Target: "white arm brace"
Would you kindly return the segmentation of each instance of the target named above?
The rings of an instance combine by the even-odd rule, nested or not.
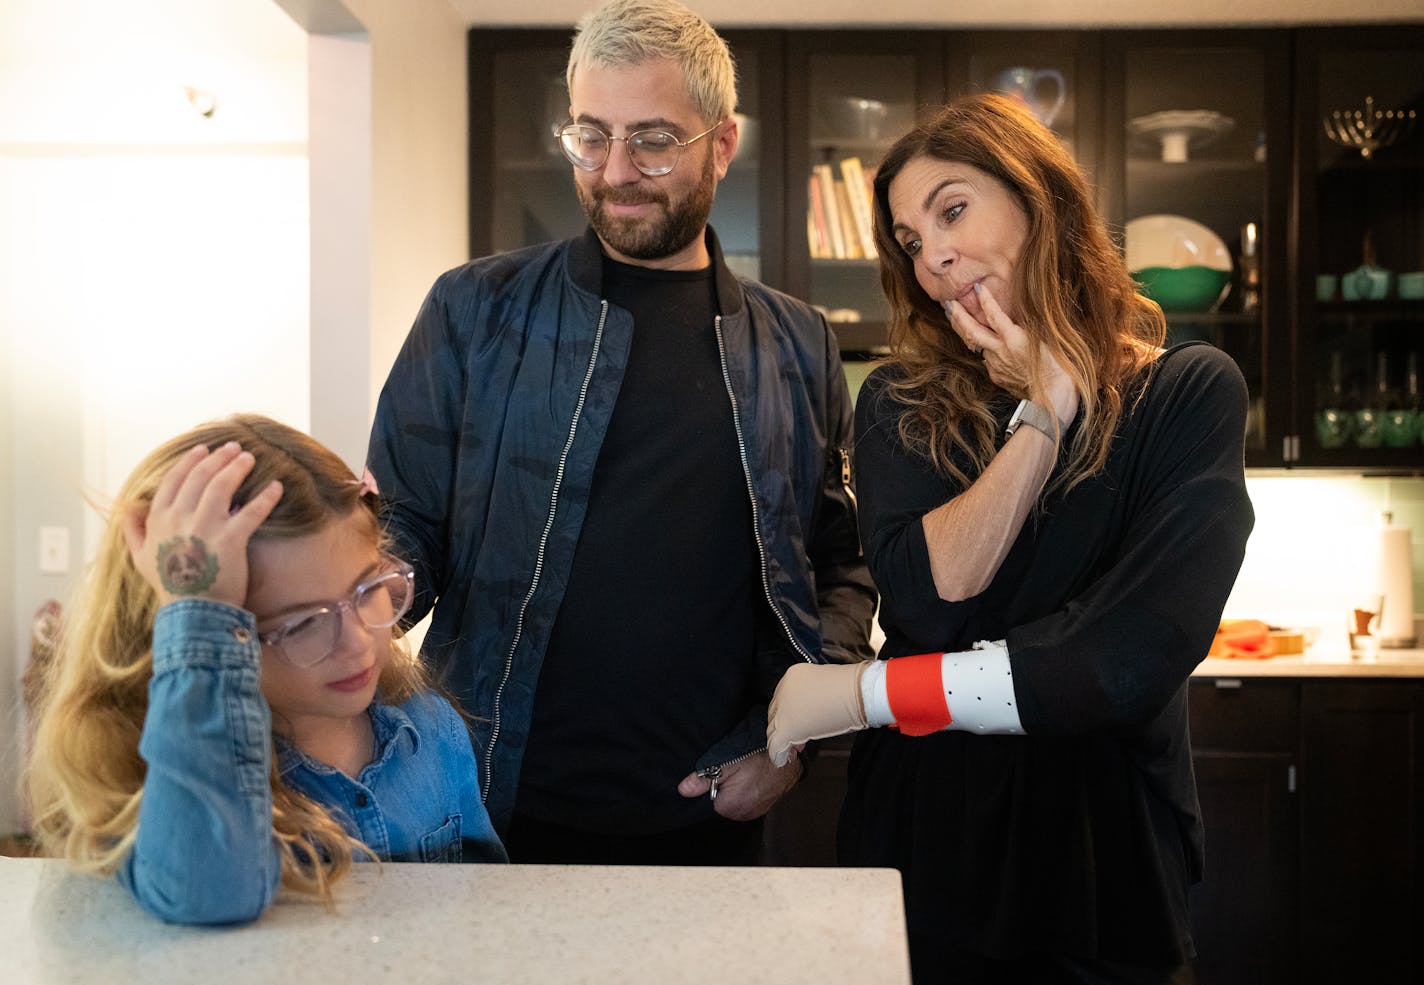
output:
[[[1004,640],[991,642],[980,641],[969,651],[947,652],[942,655],[941,678],[952,720],[946,730],[960,730],[983,734],[1024,734],[1017,710],[1009,655]],[[869,727],[883,727],[896,723],[890,708],[886,683],[887,661],[873,661],[865,667],[860,683]]]

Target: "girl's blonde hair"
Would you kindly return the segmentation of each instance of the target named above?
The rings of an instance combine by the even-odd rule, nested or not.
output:
[[[960,98],[904,135],[887,154],[874,179],[874,229],[882,286],[893,311],[888,333],[893,360],[904,372],[884,393],[907,407],[898,424],[902,443],[963,485],[972,480],[960,463],[976,475],[986,467],[997,446],[997,424],[987,402],[999,393],[979,358],[970,354],[948,323],[944,310],[917,284],[912,261],[894,238],[888,186],[911,160],[927,158],[970,165],[1002,182],[1025,212],[1029,227],[1015,275],[1018,320],[1032,337],[1046,344],[1073,380],[1080,396],[1080,424],[1067,450],[1066,464],[1047,488],[1070,488],[1103,467],[1124,408],[1130,381],[1155,359],[1167,332],[1161,308],[1140,294],[1095,207],[1083,172],[1057,138],[1020,103],[998,95],[977,95]]]
[[[125,513],[148,508],[163,477],[187,450],[201,443],[212,449],[234,440],[255,457],[255,464],[233,497],[236,504],[245,502],[275,479],[283,484],[281,500],[254,535],[254,540],[285,540],[315,534],[331,522],[356,514],[368,523],[372,540],[384,546],[376,503],[337,455],[302,432],[260,415],[240,415],[200,426],[163,444],[137,466],[111,506],[96,559],[88,571],[73,618],[67,621],[42,695],[34,748],[27,778],[36,835],[47,854],[64,856],[80,870],[111,874],[134,845],[145,776],[138,746],[148,706],[148,688],[152,673],[152,636],[159,598],[133,564],[121,526]],[[331,901],[330,886],[348,870],[355,853],[372,854],[362,842],[349,836],[328,809],[283,783],[274,751],[271,777],[274,836],[279,840],[283,885]],[[379,680],[377,695],[392,704],[403,701],[428,684],[422,665],[402,642],[393,641],[393,652]]]

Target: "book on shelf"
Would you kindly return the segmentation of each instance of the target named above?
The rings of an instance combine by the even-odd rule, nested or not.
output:
[[[853,156],[842,160],[840,166],[853,218],[861,255],[867,258],[874,258],[876,254],[873,234],[871,178],[866,172],[859,157]]]
[[[825,259],[831,257],[831,249],[820,185],[821,176],[813,171],[808,180],[808,205],[807,214],[809,255],[814,259]]]
[[[844,180],[836,179],[834,183],[838,212],[841,223],[842,240],[845,245],[845,257],[849,259],[862,259],[865,255],[863,251],[851,200],[852,194]]]
[[[835,177],[829,164],[819,164],[814,166],[813,171],[818,180],[819,196],[824,214],[828,240],[830,249],[828,254],[830,258],[842,259],[848,256],[835,186]]]

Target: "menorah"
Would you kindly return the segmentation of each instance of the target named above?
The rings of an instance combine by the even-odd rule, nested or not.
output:
[[[1415,110],[1375,110],[1372,96],[1366,96],[1364,110],[1336,110],[1322,120],[1324,131],[1331,140],[1340,146],[1358,149],[1363,158],[1369,159],[1376,149],[1389,146],[1408,131],[1417,116]]]

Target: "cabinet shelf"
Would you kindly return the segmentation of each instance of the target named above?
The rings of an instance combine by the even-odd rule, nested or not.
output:
[[[1347,470],[1357,473],[1364,472],[1376,477],[1390,476],[1401,477],[1417,476],[1424,467],[1424,446],[1416,445],[1412,447],[1402,448],[1383,447],[1370,449],[1363,449],[1350,447],[1335,449],[1315,449],[1312,467]],[[1371,463],[1367,468],[1362,468],[1360,462],[1361,455],[1368,455]]]
[[[1169,174],[1176,177],[1187,175],[1201,176],[1249,174],[1261,179],[1265,176],[1266,162],[1237,159],[1197,159],[1180,162],[1168,162],[1153,158],[1128,158],[1127,163],[1129,173]]]
[[[878,321],[847,322],[841,321],[833,321],[829,323],[838,341],[843,357],[851,355],[877,357],[888,353],[887,332],[888,325]]]
[[[876,269],[879,261],[875,258],[819,258],[811,257],[809,263],[818,268],[846,268],[859,270]]]
[[[1247,326],[1254,327],[1260,324],[1260,316],[1253,313],[1229,312],[1167,312],[1166,317],[1169,327],[1180,325],[1202,326],[1201,325],[1226,327],[1233,326]]]
[[[1414,155],[1393,157],[1378,152],[1368,160],[1355,152],[1350,156],[1333,157],[1321,160],[1320,167],[1321,172],[1371,172],[1409,170],[1424,170],[1424,156]]]
[[[1348,328],[1367,328],[1382,323],[1407,322],[1424,322],[1424,301],[1407,301],[1358,302],[1333,302],[1319,304],[1317,310],[1320,324]]]
[[[898,135],[894,134],[890,140],[873,140],[865,138],[847,137],[813,137],[810,142],[814,158],[823,163],[853,155],[864,158],[879,159]]]

